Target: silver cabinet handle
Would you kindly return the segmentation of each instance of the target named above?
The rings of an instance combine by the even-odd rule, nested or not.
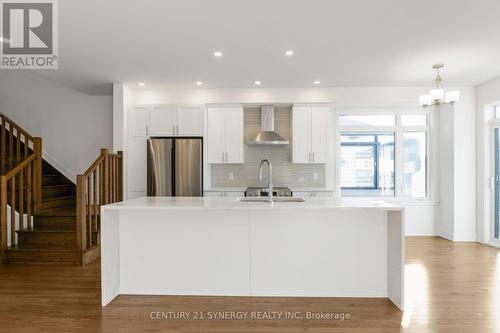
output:
[[[314,164],[315,160],[315,156],[313,151],[312,153],[312,161]]]
[[[311,162],[311,154],[312,153],[308,152],[308,162]]]
[[[146,125],[146,136],[149,136],[149,127],[150,126]]]
[[[228,154],[226,151],[225,156],[225,161],[227,164],[228,160]]]

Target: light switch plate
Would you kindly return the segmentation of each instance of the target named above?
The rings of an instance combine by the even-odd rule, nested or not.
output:
[[[319,176],[317,172],[313,172],[313,180],[318,180]]]
[[[228,174],[228,179],[230,180],[234,180],[234,173],[230,172]]]

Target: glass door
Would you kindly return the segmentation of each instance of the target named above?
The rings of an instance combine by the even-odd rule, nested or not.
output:
[[[492,128],[492,140],[493,138],[492,150],[493,164],[492,173],[493,207],[493,222],[492,235],[495,240],[500,240],[500,129],[500,125],[496,125],[496,126]]]

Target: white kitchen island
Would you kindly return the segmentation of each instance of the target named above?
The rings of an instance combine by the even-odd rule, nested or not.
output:
[[[404,310],[404,208],[388,203],[363,203],[324,198],[312,199],[302,203],[238,203],[232,198],[218,198],[144,197],[102,207],[101,228],[102,306],[107,306],[118,294],[157,295],[275,296],[332,297],[366,297],[389,298],[399,309]]]

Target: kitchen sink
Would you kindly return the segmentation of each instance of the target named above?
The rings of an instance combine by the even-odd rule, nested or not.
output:
[[[242,197],[235,200],[238,202],[265,202],[269,202],[267,197]],[[302,202],[306,201],[302,198],[294,197],[275,197],[274,199],[273,197],[273,202]]]

